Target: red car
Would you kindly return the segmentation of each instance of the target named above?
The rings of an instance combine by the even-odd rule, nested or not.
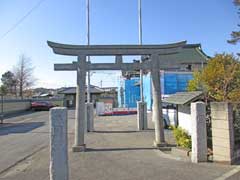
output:
[[[31,105],[31,109],[34,110],[48,110],[56,106],[51,103],[46,101],[35,101],[37,102],[32,102]]]

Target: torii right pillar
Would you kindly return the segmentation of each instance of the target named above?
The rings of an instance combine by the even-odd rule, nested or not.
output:
[[[162,106],[161,97],[161,91],[160,78],[160,74],[159,65],[160,67],[159,60],[159,54],[152,54],[151,56],[152,66],[151,68],[152,84],[153,104],[152,119],[152,120],[155,124],[155,135],[154,146],[156,147],[160,147],[165,145],[164,129],[163,124]]]

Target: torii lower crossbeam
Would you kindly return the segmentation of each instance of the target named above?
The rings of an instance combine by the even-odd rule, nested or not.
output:
[[[85,46],[79,45],[68,45],[49,42],[48,41],[48,45],[53,49],[54,53],[64,55],[77,56],[79,61],[68,64],[54,64],[54,70],[59,71],[77,71],[77,93],[76,110],[75,133],[75,143],[73,147],[73,151],[82,151],[85,149],[84,136],[85,104],[85,91],[86,71],[91,70],[117,70],[126,71],[143,70],[147,70],[151,71],[153,90],[153,112],[152,119],[155,124],[155,136],[154,145],[158,147],[165,143],[162,112],[161,97],[160,74],[160,69],[166,68],[171,66],[171,63],[164,61],[164,55],[178,53],[181,49],[186,43],[186,41],[177,43],[162,45],[94,45]],[[86,56],[116,56],[116,63],[99,63],[93,64],[86,62]],[[122,60],[123,55],[150,55],[150,60],[145,62],[123,63]]]

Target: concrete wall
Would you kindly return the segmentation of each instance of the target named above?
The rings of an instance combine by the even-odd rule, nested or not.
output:
[[[163,108],[162,112],[163,110],[163,117],[169,122],[166,122],[170,125],[176,126],[177,124],[177,113],[175,109],[167,109]]]
[[[179,105],[178,108],[178,119],[179,127],[183,128],[184,129],[191,135],[192,131],[191,125],[192,125],[191,119],[191,115],[190,106],[188,105]]]
[[[236,161],[240,161],[240,150],[236,148],[235,149],[234,137],[233,116],[233,108],[232,104],[224,102],[213,102],[215,103],[211,103],[211,107],[212,127],[212,132],[213,154],[213,160],[217,162],[221,162],[231,164],[235,163]]]
[[[27,99],[25,100],[4,100],[3,105],[3,110],[4,114],[10,114],[16,112],[24,111],[30,109],[32,100],[33,101],[49,101],[53,103],[55,105],[59,106],[63,106],[63,99],[38,99],[40,100],[34,99]],[[0,101],[0,103],[0,114],[1,112],[1,107],[2,105]]]

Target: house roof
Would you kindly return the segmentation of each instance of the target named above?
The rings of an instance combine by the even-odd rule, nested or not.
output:
[[[76,94],[76,87],[66,87],[68,88],[64,88],[64,89],[59,91],[58,94]],[[105,91],[100,88],[96,86],[91,85],[90,88],[90,93],[95,94],[93,93],[97,94],[95,93],[101,93]],[[87,92],[87,87],[86,85],[85,92]]]
[[[195,91],[191,92],[179,92],[175,94],[171,95],[168,97],[164,99],[163,100],[164,103],[174,104],[179,105],[183,105],[188,104],[202,98],[203,96],[203,92],[199,91]]]
[[[211,58],[208,56],[202,51],[201,46],[200,44],[188,44],[183,47],[183,48],[179,53],[166,55],[165,54],[164,58],[167,59],[169,60],[167,61],[176,60],[182,64],[206,64],[208,59]]]

